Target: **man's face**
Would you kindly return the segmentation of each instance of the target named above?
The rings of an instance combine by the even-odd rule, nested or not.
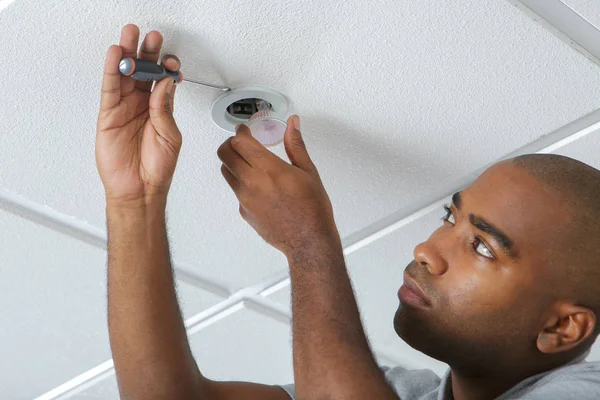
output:
[[[560,242],[560,227],[569,221],[558,193],[551,191],[525,172],[506,163],[500,163],[490,168],[471,185],[454,198],[447,221],[425,242],[417,246],[414,251],[415,260],[405,269],[405,279],[413,279],[428,299],[428,304],[420,303],[405,287],[399,291],[400,303],[394,319],[395,331],[411,346],[454,367],[470,367],[492,363],[509,365],[536,350],[536,336],[542,328],[544,315],[553,299],[552,293],[553,281],[552,253]]]

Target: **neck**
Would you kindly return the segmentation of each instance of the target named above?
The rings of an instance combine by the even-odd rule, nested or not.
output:
[[[475,376],[466,374],[462,374],[456,370],[452,370],[449,383],[451,386],[453,398],[455,400],[489,399],[496,398],[527,377],[513,377],[512,379],[508,377],[489,376],[479,375]]]

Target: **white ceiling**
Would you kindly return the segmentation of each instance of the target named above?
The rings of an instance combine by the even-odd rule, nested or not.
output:
[[[4,211],[0,211],[0,259],[2,263],[2,278],[0,282],[0,320],[4,321],[0,335],[0,352],[2,359],[0,366],[0,399],[32,398],[109,359],[110,355],[106,317],[106,255],[103,251]],[[180,281],[177,286],[185,318],[189,317],[219,302],[221,298]]]
[[[0,367],[0,398],[29,398],[39,395],[109,359],[105,317],[105,253],[101,245],[90,245],[30,221],[35,205],[50,209],[51,218],[75,217],[77,229],[101,231],[105,228],[103,194],[94,159],[94,139],[103,61],[107,47],[118,42],[121,26],[135,22],[144,34],[155,28],[165,36],[164,50],[179,55],[185,76],[235,87],[261,85],[280,91],[291,101],[291,112],[301,115],[305,139],[332,199],[341,233],[344,238],[399,209],[420,203],[439,188],[597,109],[600,96],[600,68],[506,1],[330,1],[197,2],[182,4],[165,1],[48,1],[17,0],[0,13],[0,50],[4,80],[0,80],[0,151],[6,165],[0,172],[0,190],[24,196],[28,201],[20,217],[0,210],[1,261],[4,266],[2,320],[15,322],[0,332],[0,354],[8,354],[6,368]],[[185,140],[169,201],[169,228],[174,260],[186,264],[191,272],[235,289],[255,284],[286,270],[285,258],[265,244],[238,215],[236,199],[220,175],[216,149],[229,136],[210,121],[210,104],[219,93],[183,82],[177,93],[176,117]],[[245,308],[210,325],[198,325],[191,342],[201,367],[217,378],[286,383],[291,377],[288,326],[284,323],[288,300],[287,287],[267,298],[280,315],[279,321]],[[347,257],[369,335],[383,364],[394,362],[443,370],[443,366],[412,350],[395,337],[391,325],[402,269],[412,258],[412,247],[430,233],[441,215],[435,211]],[[201,319],[217,313],[211,307],[225,299],[180,281],[180,291],[187,319],[205,310]],[[600,168],[600,133],[595,132],[561,150]],[[74,398],[116,398],[109,378],[98,385],[70,395]],[[568,4],[593,23],[594,9]],[[266,367],[248,373],[246,366],[254,364],[261,359]],[[11,210],[9,203],[0,194],[0,207]],[[283,157],[281,146],[273,151]]]
[[[588,21],[593,24],[596,28],[600,29],[600,0],[563,0],[561,1],[567,5]]]

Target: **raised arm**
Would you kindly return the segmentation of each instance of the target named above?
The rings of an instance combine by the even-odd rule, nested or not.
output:
[[[239,127],[235,138],[227,140],[218,151],[223,162],[222,173],[239,199],[241,215],[266,241],[284,253],[289,261],[292,289],[294,375],[297,397],[303,399],[352,400],[372,399],[385,400],[398,399],[375,362],[363,330],[353,292],[346,269],[342,247],[334,219],[331,203],[316,169],[309,156],[301,136],[298,116],[289,118],[284,140],[286,150],[292,165],[285,162],[265,148],[253,138],[245,124]]]
[[[124,57],[138,57],[157,62],[162,44],[162,35],[154,31],[147,35],[138,54],[139,29],[134,24],[123,27],[120,46],[110,46],[106,58],[96,142],[96,158],[98,170],[105,188],[108,235],[108,319],[111,348],[121,397],[128,400],[188,400],[192,399],[207,400],[290,400],[281,388],[240,382],[218,382],[207,379],[200,373],[191,352],[175,292],[166,229],[165,212],[169,188],[175,169],[183,138],[172,116],[175,89],[168,78],[158,83],[150,94],[151,83],[136,82],[131,78],[121,76],[118,70],[119,60]],[[162,59],[162,65],[172,70],[179,69],[178,59]]]
[[[109,203],[107,211],[109,245],[108,288],[108,312],[110,340],[120,392],[123,399],[166,400],[190,399],[209,400],[289,400],[288,396],[278,387],[242,382],[224,382],[212,381],[202,376],[191,353],[175,292],[165,225],[164,202],[155,202],[142,207],[126,207]]]

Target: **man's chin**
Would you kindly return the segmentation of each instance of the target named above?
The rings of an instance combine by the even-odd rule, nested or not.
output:
[[[394,329],[399,337],[411,347],[432,357],[437,358],[434,353],[437,353],[436,346],[440,344],[440,339],[435,331],[429,328],[431,322],[425,319],[423,313],[416,309],[400,304],[394,316]]]
[[[411,336],[410,332],[411,328],[415,326],[417,322],[413,312],[407,307],[400,303],[400,304],[394,316],[394,329],[400,338],[407,342],[407,337]]]

